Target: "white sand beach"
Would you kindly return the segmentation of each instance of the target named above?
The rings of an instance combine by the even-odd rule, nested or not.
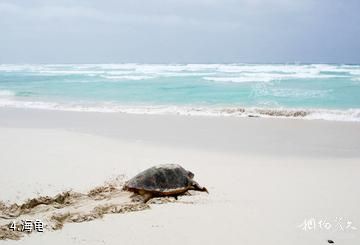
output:
[[[135,115],[116,113],[73,112],[0,108],[0,187],[0,200],[6,204],[23,202],[27,199],[46,195],[53,196],[68,190],[84,193],[107,182],[127,180],[142,170],[157,164],[176,163],[195,173],[195,180],[208,189],[210,194],[195,192],[168,202],[152,203],[144,210],[106,215],[88,222],[64,224],[64,228],[54,231],[47,229],[42,233],[34,232],[16,241],[10,240],[0,241],[5,244],[266,244],[270,245],[291,244],[328,244],[329,239],[338,244],[360,244],[360,197],[358,189],[360,185],[360,123],[311,120],[159,115]],[[109,199],[112,203],[128,199],[123,194],[100,200],[104,205]],[[87,208],[87,199],[83,199],[82,203],[72,210],[79,212]],[[34,209],[30,216],[41,219],[44,212]],[[302,227],[302,222],[316,220],[315,227]],[[0,224],[10,223],[11,219],[0,218]],[[332,226],[320,227],[319,222],[326,222]],[[97,200],[88,200],[93,205]]]

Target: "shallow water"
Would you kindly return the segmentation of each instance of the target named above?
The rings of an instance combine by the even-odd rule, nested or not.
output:
[[[191,115],[246,116],[296,117],[300,118],[354,121],[360,121],[360,65],[300,64],[190,64],[186,65],[146,64],[74,64],[54,65],[0,65],[0,107],[11,107],[87,111],[141,113],[171,113]]]

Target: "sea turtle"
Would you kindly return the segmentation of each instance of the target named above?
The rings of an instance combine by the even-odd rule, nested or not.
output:
[[[137,175],[125,183],[124,190],[126,190],[142,196],[145,203],[146,202],[153,197],[174,196],[177,200],[177,196],[185,193],[189,190],[194,190],[199,191],[208,192],[206,188],[200,186],[197,182],[193,180],[194,174],[191,172],[186,170],[178,164],[162,164],[150,168],[141,172]]]

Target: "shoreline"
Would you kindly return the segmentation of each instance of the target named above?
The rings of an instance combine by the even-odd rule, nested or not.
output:
[[[239,118],[256,117],[265,118],[288,119],[311,120],[339,121],[342,122],[360,122],[360,108],[351,108],[341,109],[331,108],[326,109],[322,108],[303,108],[269,107],[237,106],[200,106],[178,105],[153,105],[147,106],[133,105],[122,105],[114,103],[104,102],[90,103],[90,102],[81,104],[52,102],[14,100],[10,99],[12,96],[9,91],[2,91],[4,94],[9,93],[8,95],[0,99],[0,109],[48,110],[53,111],[82,112],[115,113],[120,113],[138,115],[169,115],[192,116],[219,117],[234,117]]]

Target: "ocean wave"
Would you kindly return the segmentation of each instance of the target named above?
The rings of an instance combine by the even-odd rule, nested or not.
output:
[[[196,116],[213,116],[236,117],[254,117],[277,118],[287,118],[311,120],[347,121],[360,122],[360,109],[335,110],[325,109],[296,109],[282,108],[232,107],[203,107],[181,106],[127,106],[109,102],[105,103],[90,104],[88,103],[65,103],[34,101],[24,101],[0,98],[0,107],[11,108],[24,108],[33,109],[56,110],[66,111],[87,112],[95,112],[112,113],[116,112],[120,113],[137,114],[160,115],[164,114],[173,115]]]
[[[151,79],[155,78],[153,76],[137,75],[125,75],[121,76],[111,75],[102,75],[101,77],[106,79],[115,80],[144,80]]]
[[[269,82],[278,80],[295,79],[323,79],[334,78],[345,77],[342,75],[327,75],[319,73],[318,74],[302,73],[289,74],[263,73],[243,73],[238,76],[234,76],[212,77],[203,77],[204,80],[207,80],[219,82],[231,82],[238,83],[261,82]]]
[[[358,74],[360,70],[360,66],[352,65],[342,65],[320,64],[240,64],[146,64],[124,63],[122,64],[47,64],[43,65],[39,64],[0,64],[0,71],[7,71],[30,70],[38,71],[45,70],[49,71],[64,70],[74,70],[97,71],[131,70],[134,71],[147,73],[168,72],[182,72],[187,71],[191,72],[206,71],[214,71],[227,73],[250,72],[264,72],[269,73],[269,72],[300,73],[317,73],[321,71],[338,72],[354,72]]]
[[[257,86],[253,88],[252,96],[256,97],[260,97],[269,96],[280,98],[298,98],[302,99],[317,98],[324,98],[330,94],[330,93],[334,91],[330,89],[323,90],[317,89],[311,90],[307,90],[295,88],[291,89],[287,88],[264,88],[260,86]]]
[[[98,77],[110,80],[141,80],[165,77],[184,77],[195,76],[207,81],[222,82],[247,83],[254,82],[267,82],[290,79],[313,79],[348,78],[354,81],[358,81],[360,76],[360,66],[342,65],[316,64],[299,65],[295,64],[140,64],[131,63],[127,64],[50,64],[44,65],[24,64],[20,65],[10,64],[4,64],[0,65],[0,72],[19,72],[30,73],[33,75],[57,76],[62,75],[66,76],[77,75],[87,77]]]
[[[262,76],[264,77],[254,76],[245,76],[243,77],[205,77],[202,79],[206,80],[218,82],[229,82],[240,83],[259,82],[269,82],[275,79],[271,77]]]
[[[92,71],[86,70],[42,70],[37,72],[41,73],[39,74],[52,75],[91,75],[104,74],[104,71],[100,71],[90,70]]]

